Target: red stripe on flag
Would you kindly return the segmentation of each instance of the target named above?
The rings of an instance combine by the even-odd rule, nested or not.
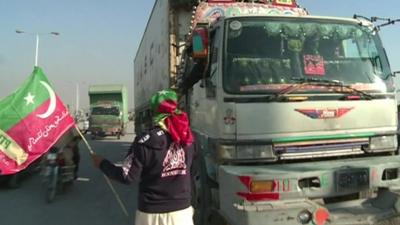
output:
[[[50,99],[45,102],[14,126],[5,132],[28,153],[28,160],[23,164],[19,166],[0,151],[0,174],[11,174],[26,168],[31,163],[49,150],[49,148],[57,142],[59,138],[71,128],[75,124],[74,120],[70,115],[68,111],[57,95],[56,100],[56,107],[52,114],[48,117],[43,119],[37,116],[37,115],[45,113],[49,108],[50,104]]]

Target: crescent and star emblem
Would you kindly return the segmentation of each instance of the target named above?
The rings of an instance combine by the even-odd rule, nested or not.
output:
[[[37,114],[36,116],[40,118],[44,119],[48,117],[53,113],[56,108],[56,96],[53,90],[46,82],[42,81],[39,82],[45,87],[49,94],[50,99],[50,103],[48,108],[46,112],[42,114]]]

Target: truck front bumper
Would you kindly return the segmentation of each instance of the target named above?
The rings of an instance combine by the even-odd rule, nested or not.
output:
[[[221,215],[226,218],[230,225],[297,225],[301,224],[318,225],[374,225],[381,221],[386,221],[400,215],[400,179],[398,174],[389,178],[384,174],[388,171],[400,170],[400,159],[398,155],[388,157],[365,158],[337,161],[328,161],[308,163],[299,163],[262,166],[220,166],[218,174],[220,211]],[[252,180],[273,180],[276,184],[276,188],[271,192],[252,195],[249,187]],[[309,186],[300,185],[300,181],[306,179],[319,180],[319,185]],[[367,171],[368,178],[364,181],[355,176],[364,176],[357,171]],[[353,194],[359,195],[363,197],[340,200],[340,196],[349,196]],[[301,220],[306,214],[310,216],[310,220]],[[327,199],[335,199],[334,203],[328,203]],[[340,174],[345,174],[346,181]],[[242,196],[251,196],[247,198]],[[264,196],[260,198],[256,196]]]
[[[302,224],[300,218],[301,214],[305,212],[309,212],[311,216],[309,222],[303,224],[314,225],[318,224],[316,221],[316,210],[322,208],[329,212],[329,217],[325,223],[319,223],[326,225],[376,225],[382,221],[388,221],[399,216],[398,208],[400,205],[400,200],[399,195],[389,191],[383,195],[391,196],[390,202],[395,202],[394,204],[383,208],[376,207],[370,200],[363,199],[329,205],[320,205],[308,199],[300,199],[288,201],[280,201],[272,203],[263,204],[245,205],[237,204],[233,206],[236,210],[234,218],[229,213],[221,212],[221,213],[230,225],[298,225]],[[395,225],[400,223],[391,222],[391,225]]]
[[[91,134],[101,136],[105,136],[109,135],[113,136],[119,134],[121,131],[121,127],[92,127],[90,130]]]

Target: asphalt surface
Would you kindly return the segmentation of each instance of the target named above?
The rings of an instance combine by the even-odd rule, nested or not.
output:
[[[79,174],[80,179],[73,184],[66,192],[58,194],[52,203],[47,203],[45,197],[45,188],[43,182],[43,178],[38,172],[27,176],[22,180],[21,185],[18,189],[10,189],[6,187],[5,183],[0,182],[0,225],[107,225],[114,224],[123,225],[127,224],[132,225],[134,220],[134,213],[136,209],[137,184],[127,185],[112,182],[113,186],[121,199],[128,212],[128,218],[123,212],[115,196],[100,171],[93,166],[90,157],[89,152],[82,140],[80,146],[81,160]],[[97,153],[116,163],[123,159],[134,137],[133,129],[133,125],[130,124],[127,135],[123,136],[119,141],[116,137],[107,137],[103,139],[91,140],[90,135],[86,135],[88,141],[93,150]],[[394,219],[393,221],[381,223],[378,225],[400,225],[400,219]]]
[[[80,179],[63,193],[58,194],[52,203],[47,203],[45,197],[45,188],[43,182],[43,178],[38,172],[25,177],[21,182],[21,186],[17,189],[11,189],[7,188],[4,182],[0,184],[0,225],[40,225],[88,225],[133,224],[134,214],[136,207],[137,184],[127,185],[112,182],[115,189],[129,213],[129,217],[125,216],[112,191],[108,185],[101,172],[92,165],[89,153],[82,140],[80,146],[81,160],[79,174]],[[86,135],[88,140],[94,151],[114,162],[120,161],[126,153],[134,137],[132,124],[127,135],[123,136],[119,141],[116,137],[109,137],[99,140],[91,140],[90,135]]]

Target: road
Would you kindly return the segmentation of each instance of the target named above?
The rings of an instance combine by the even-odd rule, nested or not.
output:
[[[112,182],[117,192],[120,196],[129,213],[129,219],[125,216],[113,194],[100,171],[92,166],[87,149],[81,141],[80,145],[81,159],[79,177],[88,179],[88,181],[76,181],[71,188],[64,193],[57,195],[54,202],[50,204],[46,203],[42,178],[39,173],[27,177],[23,180],[20,188],[16,189],[7,189],[4,184],[0,184],[0,224],[9,225],[72,225],[88,225],[133,224],[134,214],[136,206],[137,185],[133,184],[129,186]],[[122,159],[129,147],[134,137],[132,125],[128,130],[128,134],[118,140],[114,137],[107,137],[101,140],[90,140],[89,135],[87,139],[94,150],[99,154],[104,156],[114,162],[117,162]]]
[[[72,187],[65,193],[57,195],[54,202],[50,204],[46,203],[45,199],[44,188],[40,174],[34,174],[25,178],[22,182],[21,187],[17,189],[7,189],[5,185],[0,183],[0,224],[9,225],[103,225],[117,224],[120,225],[133,225],[134,215],[136,208],[137,185],[133,184],[129,186],[113,182],[112,183],[129,213],[129,217],[125,216],[113,193],[99,170],[93,167],[88,151],[82,141],[80,145],[81,155],[81,160],[79,176],[83,180],[88,179],[88,181],[76,181]],[[128,133],[119,140],[114,137],[109,137],[99,140],[91,140],[88,134],[87,139],[95,152],[104,156],[114,162],[120,161],[126,153],[134,137],[132,124],[129,126]],[[395,225],[400,224],[400,218],[391,222],[382,223],[378,225]]]

